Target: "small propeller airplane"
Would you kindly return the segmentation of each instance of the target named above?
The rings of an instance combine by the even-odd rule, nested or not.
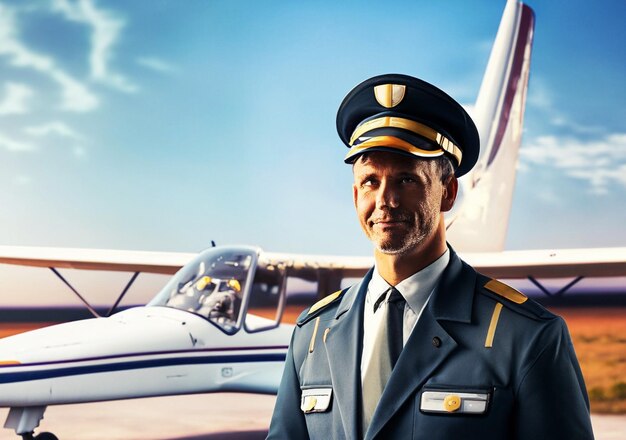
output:
[[[373,264],[372,258],[338,257],[269,253],[253,247],[240,246],[212,247],[199,254],[18,247],[0,246],[0,263],[50,268],[70,287],[96,317],[52,326],[0,339],[0,407],[10,407],[5,426],[26,440],[54,440],[58,437],[48,432],[34,433],[48,405],[54,405],[169,395],[231,391],[258,393],[276,393],[296,315],[304,307],[291,305],[286,292],[287,281],[315,291],[311,299],[318,300],[341,288],[349,279],[362,276]],[[626,248],[543,251],[503,251],[515,177],[515,169],[521,137],[534,28],[534,14],[529,7],[514,0],[507,1],[473,113],[481,138],[481,156],[474,170],[462,178],[458,206],[446,219],[449,240],[464,259],[478,270],[494,278],[530,278],[576,277],[563,291],[584,277],[622,276],[626,274]],[[57,272],[56,268],[132,272],[133,276],[104,318]],[[139,273],[175,274],[147,305],[113,313]]]

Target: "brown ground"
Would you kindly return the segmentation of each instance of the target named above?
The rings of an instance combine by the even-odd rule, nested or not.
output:
[[[618,308],[596,307],[592,308],[551,308],[552,311],[562,316],[567,322],[586,383],[590,398],[592,413],[603,413],[626,414],[626,308]],[[50,325],[50,323],[13,323],[11,324],[0,324],[0,338],[36,328]],[[294,323],[302,308],[300,305],[296,310],[290,307],[283,316],[284,321]]]
[[[562,316],[566,321],[568,325],[585,380],[591,402],[592,412],[603,413],[626,414],[626,308],[621,307],[607,308],[599,307],[595,308],[575,308],[563,309],[551,308],[554,312]]]

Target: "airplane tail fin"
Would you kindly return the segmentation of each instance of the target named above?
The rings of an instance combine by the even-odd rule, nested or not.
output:
[[[521,140],[534,28],[534,13],[529,7],[515,0],[509,0],[506,4],[475,106],[471,113],[480,135],[481,151],[478,161],[472,172],[460,179],[460,191],[455,208],[446,219],[448,241],[458,250],[464,252],[503,251],[506,236],[514,186],[518,153]]]

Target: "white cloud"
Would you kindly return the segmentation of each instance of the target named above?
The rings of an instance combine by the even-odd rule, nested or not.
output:
[[[7,137],[0,132],[0,148],[12,152],[26,152],[35,150],[35,146],[29,143],[15,140]]]
[[[31,88],[23,84],[9,82],[5,84],[5,94],[4,98],[0,103],[0,115],[17,114],[21,114],[28,113],[29,109],[28,106],[28,102],[34,94],[33,90]]]
[[[60,108],[64,110],[79,112],[85,112],[95,109],[99,104],[98,98],[83,84],[69,75],[57,66],[52,58],[36,53],[25,46],[17,37],[15,18],[12,10],[0,4],[0,55],[8,58],[10,64],[16,67],[29,68],[40,72],[46,75],[60,86],[62,91],[62,98]]]
[[[544,165],[560,169],[568,176],[587,181],[590,186],[590,192],[598,194],[605,194],[616,185],[626,189],[626,133],[615,133],[587,141],[571,138],[561,138],[554,136],[543,136],[531,141],[520,149],[521,160],[526,164],[531,163]]]
[[[53,136],[58,138],[69,139],[73,142],[63,141],[62,145],[71,148],[72,153],[77,157],[85,156],[86,152],[84,145],[85,137],[64,123],[59,121],[53,121],[41,125],[24,127],[23,131],[29,135],[40,138],[49,137]]]
[[[572,122],[569,118],[554,106],[554,100],[552,91],[542,79],[535,78],[531,87],[530,86],[527,100],[528,106],[533,108],[545,115],[545,120],[554,127],[565,129],[577,134],[600,134],[604,133],[604,128],[597,126],[584,125]]]
[[[119,35],[125,24],[123,20],[102,9],[98,9],[92,0],[80,0],[73,2],[66,0],[53,0],[53,9],[62,13],[66,19],[84,24],[91,28],[91,52],[89,58],[91,75],[93,79],[114,87],[125,92],[133,92],[137,91],[137,86],[131,82],[121,74],[113,72],[109,69],[109,64],[113,55],[113,48],[118,39]]]
[[[62,95],[63,99],[60,108],[64,110],[81,112],[93,110],[99,105],[99,101],[97,97],[91,93],[85,85],[75,80],[70,76],[61,71],[55,70],[52,75],[53,79],[62,85]]]
[[[42,125],[25,127],[24,130],[27,134],[34,136],[41,137],[52,135],[69,138],[77,140],[83,140],[84,137],[64,123],[59,121],[54,121]]]
[[[174,72],[178,69],[171,64],[164,61],[158,58],[152,57],[140,57],[136,60],[139,65],[155,71],[165,73],[170,73]]]

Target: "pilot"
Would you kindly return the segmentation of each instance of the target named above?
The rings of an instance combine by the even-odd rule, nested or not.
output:
[[[458,188],[457,178],[471,170],[479,156],[479,137],[472,119],[456,101],[431,84],[410,76],[390,74],[373,77],[356,86],[344,99],[337,113],[337,133],[349,149],[344,161],[352,166],[354,204],[362,229],[374,247],[375,265],[358,284],[326,297],[300,314],[293,334],[268,435],[268,439],[500,439],[505,440],[592,439],[588,395],[565,322],[507,284],[478,273],[447,245],[443,213],[453,208]]]
[[[236,321],[237,314],[240,302],[241,285],[237,279],[231,279],[221,285],[219,290],[209,295],[204,301],[201,314],[208,314],[209,318],[225,322],[231,325]]]
[[[212,279],[208,276],[204,276],[195,281],[194,282],[193,278],[184,283],[179,283],[179,287],[174,292],[167,304],[168,306],[193,312],[200,308],[206,296],[210,293],[209,289],[212,285]]]

